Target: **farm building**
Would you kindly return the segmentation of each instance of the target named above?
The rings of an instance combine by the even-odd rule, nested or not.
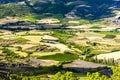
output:
[[[48,35],[44,35],[42,38],[43,41],[49,43],[54,43],[58,42],[58,38],[53,37]]]

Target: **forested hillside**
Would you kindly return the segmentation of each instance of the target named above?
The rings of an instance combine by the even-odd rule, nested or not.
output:
[[[76,17],[76,16],[81,18],[88,19],[97,19],[105,17],[113,16],[114,15],[112,11],[116,9],[119,9],[120,7],[119,5],[120,1],[116,0],[0,0],[0,17],[11,16],[25,16],[31,14],[35,16],[36,15],[41,15],[42,17],[46,16],[50,16],[65,17],[69,18],[70,17]]]

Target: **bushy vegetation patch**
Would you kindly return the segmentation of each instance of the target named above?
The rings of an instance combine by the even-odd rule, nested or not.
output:
[[[70,38],[74,37],[75,36],[74,32],[70,31],[58,30],[57,30],[53,32],[52,36],[57,37],[61,43],[67,44],[67,40]]]
[[[1,4],[0,7],[0,18],[7,16],[22,16],[26,15],[31,14],[31,11],[29,7],[25,6],[23,6],[17,5],[13,3],[10,3],[6,4]]]
[[[101,75],[99,72],[93,73],[92,74],[89,73],[87,74],[87,80],[120,80],[120,74],[119,71],[120,71],[120,65],[117,67],[116,66],[112,67],[112,72],[110,72],[106,74],[107,76],[104,75]],[[112,75],[108,75],[108,74],[112,74]],[[103,74],[107,72],[104,72]],[[112,73],[113,73],[113,74]]]
[[[15,53],[13,53],[15,52],[11,50],[6,48],[3,48],[2,50],[3,54],[4,52],[6,56],[4,57],[9,61],[11,61],[17,58],[19,58],[19,56]]]
[[[73,43],[69,43],[68,45],[69,47],[73,47],[79,49],[80,50],[82,55],[88,55],[92,52],[92,48],[91,48],[88,46],[84,46]]]
[[[76,75],[72,72],[67,72],[63,74],[60,72],[56,73],[53,77],[52,80],[79,80]]]
[[[18,41],[19,42],[26,42],[30,40],[24,38],[20,37],[21,38],[15,38],[14,40]]]
[[[81,19],[80,18],[79,23],[80,25],[87,24],[91,23],[90,22],[89,20]]]

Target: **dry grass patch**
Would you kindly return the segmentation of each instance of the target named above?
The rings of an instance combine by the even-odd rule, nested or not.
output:
[[[47,45],[58,48],[61,52],[67,51],[72,50],[70,49],[65,45],[61,43],[51,44],[53,43],[45,43],[45,45]]]
[[[31,34],[50,34],[50,32],[48,31],[44,31],[36,30],[32,30],[28,32]]]
[[[44,56],[53,55],[59,52],[33,52],[35,53],[31,54],[31,56]]]
[[[29,63],[30,65],[35,67],[40,66],[49,66],[56,65],[60,62],[53,60],[45,60],[34,58],[30,58]]]
[[[75,29],[86,29],[90,27],[86,25],[81,25],[79,26],[69,26],[66,28]]]
[[[28,53],[19,51],[15,51],[15,53],[19,55],[21,57],[27,57],[28,55]]]
[[[73,24],[79,24],[81,22],[77,21],[72,20],[74,21],[70,20],[72,21],[68,21],[68,23]]]
[[[116,52],[114,52],[103,54],[101,54],[96,56],[98,60],[99,59],[108,59],[106,60],[111,59],[117,60],[120,59],[120,51]]]
[[[40,43],[41,40],[41,36],[23,36],[23,38],[30,40],[30,43]]]
[[[36,46],[35,44],[13,44],[10,46],[17,47],[21,47],[23,50]]]
[[[60,21],[58,19],[52,18],[46,18],[44,19],[38,20],[38,23],[42,23],[49,24],[59,23]]]
[[[27,31],[23,31],[21,32],[17,32],[16,35],[24,35],[28,32]]]
[[[12,32],[7,30],[0,30],[0,33],[1,31],[3,35],[7,35],[10,34],[8,35],[12,34]]]

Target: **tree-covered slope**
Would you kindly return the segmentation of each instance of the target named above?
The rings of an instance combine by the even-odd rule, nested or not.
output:
[[[120,8],[119,4],[120,2],[120,1],[112,0],[1,0],[0,3],[0,17],[11,16],[25,16],[29,14],[37,15],[52,16],[57,15],[61,15],[63,17],[75,17],[75,16],[87,19],[95,19],[111,16],[115,15],[111,12],[116,9]]]

